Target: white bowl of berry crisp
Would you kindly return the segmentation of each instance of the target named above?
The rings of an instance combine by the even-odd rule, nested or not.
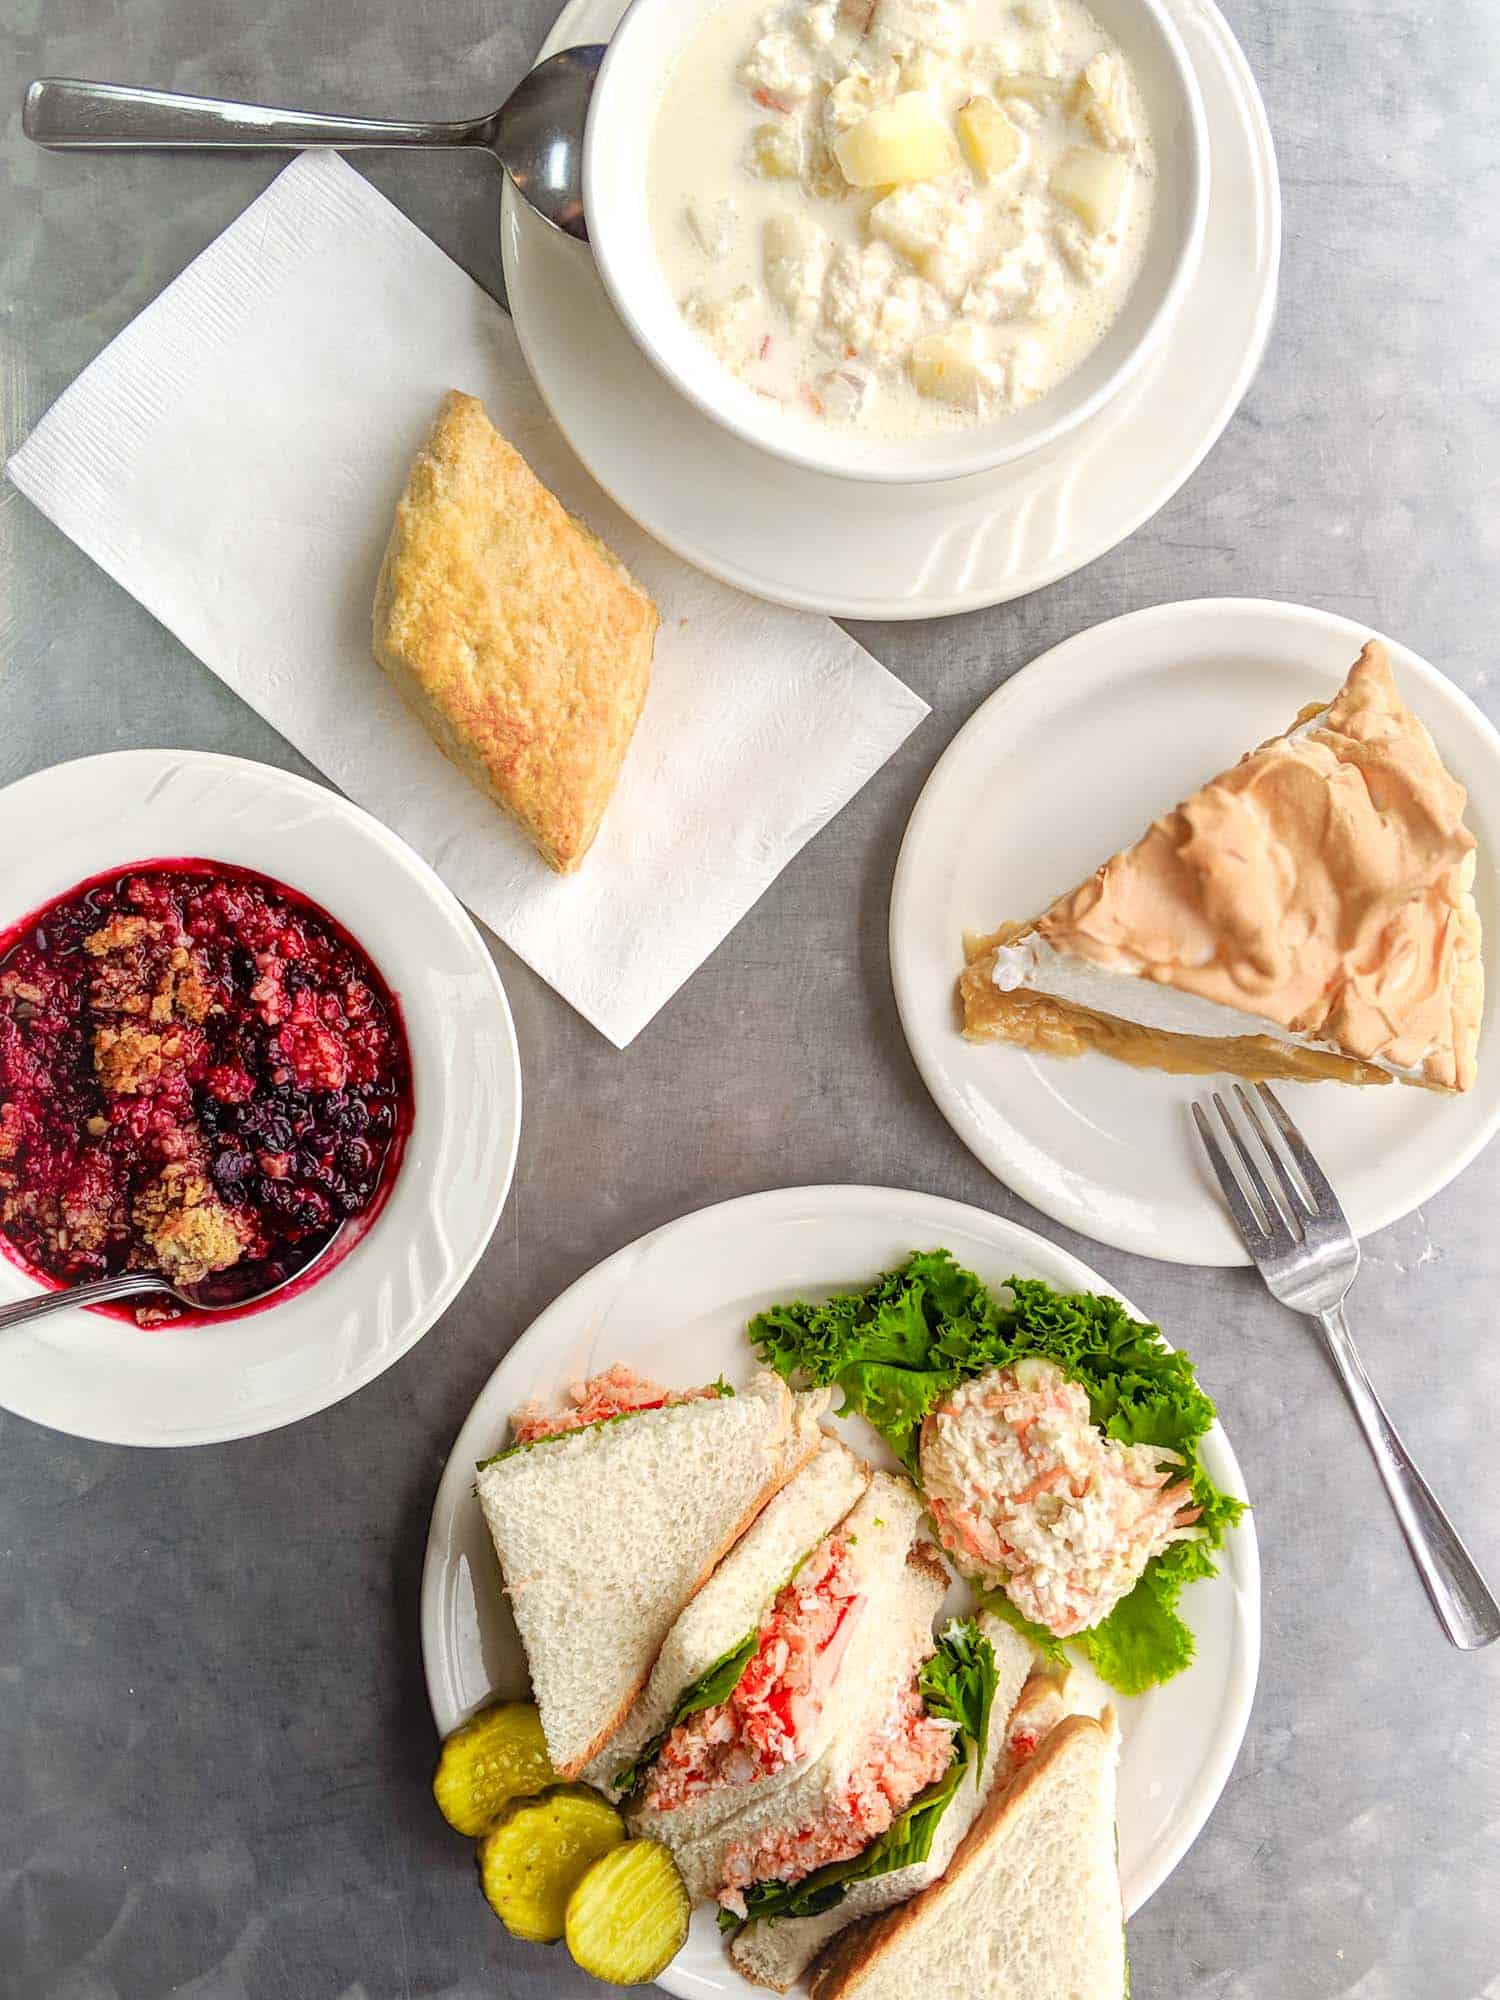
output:
[[[50,1426],[110,1442],[186,1445],[257,1433],[323,1408],[368,1382],[415,1343],[454,1297],[490,1238],[510,1183],[520,1126],[519,1066],[509,1006],[476,928],[429,868],[386,827],[330,791],[268,767],[203,753],[147,751],[96,757],[44,771],[0,793],[0,851],[20,856],[0,890],[0,1302],[123,1272],[156,1273],[212,1310],[188,1311],[165,1290],[112,1308],[57,1312],[0,1340],[0,1405]]]

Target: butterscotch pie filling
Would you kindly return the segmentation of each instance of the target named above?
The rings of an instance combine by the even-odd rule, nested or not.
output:
[[[1384,1084],[1395,1080],[1392,1072],[1335,1052],[1297,1045],[1261,1032],[1232,1035],[1196,1034],[1153,1027],[1026,987],[1005,988],[996,982],[997,963],[1016,938],[1030,934],[1027,925],[1009,925],[989,937],[972,936],[964,940],[968,963],[958,985],[964,1032],[972,1038],[1006,1041],[1048,1056],[1071,1057],[1094,1051],[1139,1068],[1200,1075],[1227,1073],[1258,1080],[1329,1080],[1360,1084]]]

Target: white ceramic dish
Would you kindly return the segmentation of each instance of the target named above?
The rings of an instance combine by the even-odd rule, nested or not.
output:
[[[550,1397],[597,1369],[619,1360],[670,1384],[747,1379],[756,1366],[744,1332],[752,1313],[777,1300],[869,1280],[916,1248],[942,1245],[997,1286],[1012,1274],[1037,1276],[1064,1290],[1111,1290],[1096,1273],[1036,1235],[989,1213],[925,1194],[863,1187],[808,1187],[740,1198],[681,1218],[615,1254],[579,1280],[541,1315],[490,1378],[456,1440],[436,1498],[422,1582],[421,1627],[427,1688],[438,1731],[444,1734],[492,1695],[525,1695],[526,1666],[473,1490],[474,1466],[502,1443],[511,1411],[530,1397]],[[1219,1576],[1186,1591],[1181,1607],[1196,1635],[1199,1656],[1191,1670],[1141,1699],[1118,1702],[1123,1732],[1119,1814],[1120,1857],[1127,1912],[1137,1911],[1174,1868],[1206,1820],[1230,1773],[1250,1711],[1259,1655],[1259,1566],[1250,1517],[1226,1539]],[[686,1947],[659,1983],[680,1997],[757,1993],[731,1966],[708,1910],[699,1909]],[[1217,1424],[1204,1444],[1204,1462],[1220,1487],[1243,1497],[1241,1474],[1227,1439]],[[885,1457],[873,1432],[857,1419],[839,1427],[858,1450]]]
[[[894,879],[890,932],[893,981],[907,1039],[930,1091],[955,1131],[988,1168],[1045,1214],[1085,1235],[1139,1254],[1190,1264],[1237,1265],[1248,1261],[1190,1132],[1188,1102],[1208,1081],[1133,1070],[1097,1054],[1066,1062],[963,1040],[954,1022],[953,985],[962,964],[961,933],[1036,912],[1141,832],[1153,817],[1295,717],[1304,703],[1334,693],[1370,629],[1324,612],[1273,601],[1208,599],[1145,610],[1093,628],[1033,662],[980,707],[937,765],[913,812]],[[1476,1088],[1456,1100],[1399,1085],[1362,1090],[1325,1083],[1277,1086],[1341,1196],[1356,1234],[1364,1237],[1408,1214],[1459,1174],[1500,1126],[1500,992],[1489,981]],[[1479,841],[1476,895],[1487,938],[1500,936],[1500,737],[1478,709],[1432,666],[1387,640],[1400,689],[1469,793],[1468,821]]]
[[[1198,260],[1207,206],[1208,143],[1201,97],[1193,68],[1163,0],[1088,0],[1098,24],[1125,55],[1143,97],[1157,162],[1154,210],[1145,258],[1117,320],[1078,368],[1035,404],[981,424],[910,438],[883,437],[832,424],[817,427],[771,403],[723,366],[684,317],[656,252],[644,153],[652,138],[663,78],[722,0],[634,0],[610,42],[590,108],[583,160],[584,201],[593,256],[616,311],[647,360],[706,416],[750,445],[819,475],[900,484],[957,479],[1008,465],[1067,436],[1119,393],[1159,347]]]
[[[1134,532],[1180,488],[1220,435],[1251,381],[1271,325],[1280,248],[1280,205],[1273,148],[1263,106],[1239,46],[1211,0],[1162,0],[1189,54],[1205,107],[1212,180],[1200,265],[1155,359],[1131,386],[1069,439],[1006,469],[958,482],[902,488],[833,480],[793,467],[726,434],[683,397],[646,360],[612,309],[589,253],[531,216],[507,186],[503,197],[502,238],[508,296],[528,366],[558,426],[602,487],[655,538],[708,573],[759,596],[840,617],[895,620],[936,616],[1008,601],[1072,573]],[[541,53],[576,43],[607,40],[623,14],[623,0],[570,0]]]
[[[456,1296],[491,1237],[509,1188],[520,1134],[520,1071],[511,1013],[492,960],[470,919],[428,866],[378,821],[329,790],[268,766],[197,752],[130,751],[55,766],[0,791],[0,853],[7,857],[0,904],[0,930],[89,876],[138,861],[193,855],[253,868],[300,890],[336,917],[367,950],[401,1005],[413,1066],[413,1126],[391,1195],[368,1232],[326,1276],[259,1313],[152,1332],[96,1312],[60,1313],[0,1338],[0,1406],[52,1428],[106,1442],[141,1445],[197,1445],[261,1433],[318,1411],[361,1388],[415,1345]],[[25,1297],[38,1289],[11,1261],[0,1256],[0,1301]]]

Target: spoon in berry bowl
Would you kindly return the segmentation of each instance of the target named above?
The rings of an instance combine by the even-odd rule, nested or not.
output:
[[[0,1307],[0,1331],[11,1330],[57,1312],[163,1295],[193,1314],[239,1313],[263,1305],[279,1293],[308,1280],[325,1263],[348,1227],[347,1222],[332,1232],[311,1258],[292,1269],[279,1268],[275,1280],[256,1289],[256,1272],[231,1267],[191,1285],[178,1286],[158,1272],[142,1271],[126,1272],[72,1286],[64,1286]]]

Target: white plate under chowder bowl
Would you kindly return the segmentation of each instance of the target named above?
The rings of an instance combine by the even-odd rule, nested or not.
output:
[[[0,790],[0,932],[89,877],[149,860],[197,857],[250,868],[297,889],[330,913],[367,952],[400,1003],[412,1065],[413,1124],[390,1195],[369,1229],[339,1263],[304,1289],[247,1316],[151,1330],[93,1311],[60,1312],[0,1337],[0,1407],[60,1431],[109,1443],[156,1446],[203,1444],[258,1434],[321,1410],[360,1389],[412,1348],[457,1295],[490,1239],[510,1185],[520,1136],[520,1069],[509,1005],[490,956],[470,918],[425,862],[383,824],[330,790],[269,766],[202,752],[143,750],[101,755],[53,767]],[[35,1295],[40,1288],[0,1253],[0,1303]]]
[[[603,488],[655,538],[706,572],[760,597],[840,617],[900,620],[944,615],[1009,601],[1072,573],[1128,537],[1172,497],[1217,440],[1250,384],[1271,327],[1280,250],[1280,203],[1273,147],[1263,105],[1240,48],[1212,0],[1162,0],[1189,54],[1204,104],[1210,155],[1209,213],[1197,270],[1156,356],[1129,387],[1069,438],[1009,467],[963,480],[903,488],[833,479],[790,465],[733,437],[677,393],[645,358],[613,310],[588,250],[548,227],[505,185],[501,229],[508,299],[530,371],[559,428]],[[624,0],[569,0],[541,53],[581,42],[607,41],[624,13]]]
[[[952,1128],[989,1169],[1045,1214],[1085,1235],[1144,1256],[1191,1264],[1238,1265],[1248,1261],[1191,1131],[1188,1104],[1211,1080],[1134,1069],[1094,1053],[1065,1061],[963,1039],[955,1022],[954,983],[962,967],[962,933],[1033,915],[1142,833],[1150,821],[1258,743],[1288,727],[1305,704],[1333,696],[1371,629],[1328,613],[1276,601],[1207,599],[1149,609],[1096,626],[1037,659],[983,704],[939,761],[913,811],[895,874],[890,923],[892,974],[903,1025],[919,1070]],[[1458,1098],[1396,1084],[1366,1089],[1328,1083],[1276,1085],[1340,1195],[1357,1236],[1366,1237],[1419,1207],[1458,1174],[1500,1128],[1500,987],[1488,982],[1475,1088]],[[1399,689],[1468,793],[1467,821],[1479,841],[1474,892],[1487,939],[1500,937],[1500,736],[1473,703],[1435,668],[1386,639]]]
[[[883,1188],[826,1186],[782,1189],[727,1202],[681,1218],[616,1253],[569,1287],[515,1344],[484,1388],[459,1434],[436,1495],[422,1581],[421,1628],[426,1683],[437,1730],[444,1735],[492,1696],[525,1697],[527,1669],[473,1488],[475,1463],[502,1446],[511,1413],[529,1398],[560,1398],[572,1383],[617,1361],[675,1387],[726,1378],[742,1385],[756,1370],[744,1330],[754,1313],[774,1303],[867,1283],[916,1249],[944,1247],[993,1286],[1013,1275],[1039,1278],[1064,1291],[1112,1291],[1097,1273],[1037,1235],[993,1214],[931,1195]],[[1254,1529],[1248,1516],[1226,1539],[1217,1578],[1189,1587],[1180,1606],[1196,1637],[1198,1659],[1182,1676],[1136,1700],[1112,1696],[1121,1718],[1119,1849],[1126,1910],[1136,1912],[1168,1876],[1201,1830],[1228,1778],[1248,1720],[1259,1663],[1260,1569]],[[689,1942],[658,1983],[678,1996],[762,1994],[735,1972],[707,1907],[695,1911]],[[1202,1446],[1205,1466],[1220,1488],[1244,1498],[1240,1468],[1218,1423]],[[869,1427],[857,1419],[831,1426],[863,1454],[894,1464]],[[1104,1690],[1079,1668],[1091,1700],[1102,1703]],[[955,1587],[949,1609],[962,1610],[966,1595]]]
[[[1008,465],[1065,437],[1122,391],[1159,347],[1198,261],[1206,213],[1209,169],[1205,119],[1196,75],[1164,0],[1089,0],[1089,11],[1126,58],[1144,105],[1156,163],[1153,210],[1144,258],[1116,319],[1081,364],[1035,403],[984,422],[958,422],[926,435],[894,438],[824,421],[768,400],[723,364],[686,318],[658,254],[648,165],[664,91],[677,62],[727,0],[634,0],[609,45],[590,106],[583,160],[583,192],[590,246],[615,310],[648,361],[707,417],[750,445],[809,471],[837,478],[904,484],[957,479]],[[754,12],[746,20],[747,37],[759,32]]]

